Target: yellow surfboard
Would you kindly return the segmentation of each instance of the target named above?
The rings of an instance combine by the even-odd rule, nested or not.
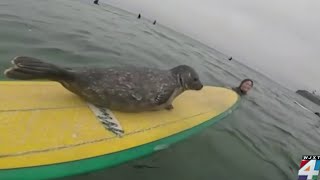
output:
[[[59,83],[51,82],[25,81],[2,81],[0,87],[0,179],[44,179],[68,176],[92,171],[113,166],[151,153],[162,149],[191,135],[216,122],[231,113],[237,106],[239,99],[238,95],[231,90],[225,88],[206,86],[200,91],[186,91],[173,102],[174,109],[170,111],[166,110],[152,112],[130,113],[96,109],[62,87]]]

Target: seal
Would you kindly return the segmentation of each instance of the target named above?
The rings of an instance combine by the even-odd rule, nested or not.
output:
[[[96,106],[124,112],[131,112],[152,111],[165,109],[169,110],[173,108],[172,103],[174,99],[186,90],[201,90],[203,86],[196,71],[192,67],[185,65],[180,65],[170,69],[166,70],[151,68],[132,66],[106,67],[81,67],[75,68],[63,67],[40,60],[35,58],[23,56],[15,57],[11,62],[14,66],[4,71],[4,73],[8,78],[24,80],[44,79],[59,82],[67,89],[82,98],[86,101]]]

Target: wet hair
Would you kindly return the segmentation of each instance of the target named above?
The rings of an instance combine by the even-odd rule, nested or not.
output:
[[[239,89],[242,85],[242,84],[248,81],[250,81],[252,85],[250,86],[253,87],[253,81],[250,79],[245,79],[243,80],[242,80],[239,86]]]
[[[239,86],[232,89],[239,94],[241,96],[248,94],[246,93],[248,92],[243,92],[241,89],[242,84],[248,81],[250,81],[252,83],[251,87],[253,87],[253,81],[250,79],[246,79],[242,80]]]

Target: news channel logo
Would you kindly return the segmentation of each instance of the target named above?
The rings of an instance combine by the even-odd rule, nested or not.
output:
[[[320,155],[303,155],[302,158],[302,162],[301,160],[300,167],[298,173],[298,180],[318,180],[320,163]]]

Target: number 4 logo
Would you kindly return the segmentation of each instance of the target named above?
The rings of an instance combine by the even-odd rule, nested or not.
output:
[[[299,177],[299,179],[297,180],[315,180],[319,179],[317,178],[319,174],[320,160],[302,160],[302,161],[300,165],[300,169],[298,173]]]

